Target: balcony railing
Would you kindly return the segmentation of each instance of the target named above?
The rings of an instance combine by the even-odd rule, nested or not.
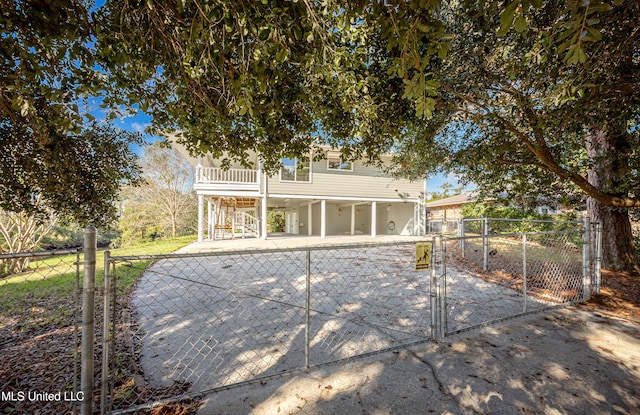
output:
[[[196,170],[196,179],[197,183],[209,184],[250,184],[255,185],[259,184],[259,174],[258,170],[242,169],[225,169],[214,167],[198,167]]]

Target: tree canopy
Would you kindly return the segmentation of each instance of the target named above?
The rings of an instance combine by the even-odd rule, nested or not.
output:
[[[449,134],[458,150],[446,168],[477,177],[474,167],[464,163],[464,154],[485,157],[487,166],[510,165],[531,172],[537,169],[540,184],[567,183],[607,205],[628,206],[640,203],[628,190],[638,179],[632,174],[625,179],[626,193],[594,186],[586,177],[587,160],[573,161],[583,148],[584,128],[606,128],[629,133],[628,123],[637,118],[638,2],[626,1],[553,2],[516,0],[510,2],[469,0],[458,2],[423,1],[415,2],[276,2],[107,2],[97,18],[102,62],[112,80],[114,104],[137,103],[154,115],[156,130],[180,130],[182,141],[193,153],[259,151],[273,168],[284,153],[301,156],[322,136],[323,141],[342,146],[353,157],[367,154],[370,158],[399,147],[419,152],[422,160],[413,170],[418,175],[431,171],[441,157],[431,139],[445,130],[465,129],[469,135]],[[504,175],[502,170],[486,171],[478,180],[485,183],[507,178],[523,185],[520,175]],[[637,172],[635,153],[629,152],[622,157],[630,162],[626,172]],[[479,134],[492,139],[482,141],[469,139]]]
[[[90,114],[81,108],[84,99],[99,91],[103,76],[94,65],[95,52],[92,46],[94,27],[88,11],[90,4],[77,1],[4,1],[0,17],[0,48],[2,55],[0,70],[0,152],[2,159],[0,166],[0,208],[8,211],[46,217],[53,211],[63,219],[73,219],[82,224],[106,225],[116,218],[114,204],[121,184],[127,182],[135,183],[139,176],[139,170],[135,163],[136,155],[128,148],[132,144],[141,144],[141,135],[117,130],[106,124],[98,125],[91,122]]]
[[[91,15],[86,4],[68,1],[52,3],[41,14],[28,2],[14,1],[4,14],[2,49],[9,58],[3,66],[2,119],[8,130],[22,123],[38,149],[55,146],[53,137],[77,132],[82,120],[74,106],[79,95],[100,92],[110,109],[140,108],[153,116],[153,130],[159,133],[179,132],[181,142],[193,153],[231,154],[240,160],[248,150],[259,151],[268,169],[276,170],[281,157],[303,156],[320,141],[341,147],[345,157],[367,157],[373,162],[382,154],[394,150],[399,174],[420,177],[439,169],[450,170],[488,190],[590,197],[592,218],[605,220],[618,235],[630,230],[628,216],[613,218],[611,211],[640,205],[638,141],[640,4],[633,0],[547,1],[543,0],[377,1],[314,0],[210,1],[141,1],[108,0]],[[631,247],[624,255],[631,262]]]
[[[439,169],[453,172],[489,191],[562,195],[567,200],[585,195],[598,204],[590,208],[592,218],[625,225],[614,233],[630,233],[628,217],[612,218],[610,208],[640,206],[638,142],[639,31],[640,6],[634,1],[615,0],[563,1],[524,0],[502,1],[463,0],[458,2],[423,1],[339,1],[317,2],[308,0],[295,2],[107,2],[98,17],[100,50],[115,92],[124,84],[128,94],[111,94],[114,103],[136,102],[154,114],[155,128],[182,131],[182,142],[194,153],[212,152],[216,156],[229,151],[236,156],[249,149],[258,150],[272,169],[283,155],[303,155],[318,140],[341,146],[346,156],[375,158],[393,149],[399,174],[420,178]],[[629,242],[621,269],[634,262],[633,244]]]

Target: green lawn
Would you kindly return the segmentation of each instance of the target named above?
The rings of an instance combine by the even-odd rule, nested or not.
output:
[[[74,254],[31,260],[27,271],[9,276],[0,279],[0,315],[4,316],[22,313],[29,309],[38,308],[54,309],[59,300],[73,298],[76,290],[76,276],[77,262],[79,257],[80,283],[82,283],[83,267],[83,255],[78,256]],[[150,255],[171,253],[195,241],[195,236],[186,236],[174,239],[162,240],[111,250],[111,255]],[[128,289],[144,270],[150,262],[145,260],[144,264],[136,264],[136,267],[128,267],[119,273],[119,289]],[[96,286],[101,287],[104,274],[104,251],[98,251],[97,256]],[[53,320],[66,317],[71,313],[67,306],[60,308],[61,316],[52,316]]]

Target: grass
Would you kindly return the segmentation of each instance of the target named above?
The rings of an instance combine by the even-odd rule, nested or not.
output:
[[[29,267],[25,272],[19,273],[0,279],[0,315],[4,316],[21,313],[28,309],[39,308],[51,309],[54,314],[46,319],[54,321],[70,316],[72,310],[54,307],[58,300],[73,297],[76,291],[76,265],[79,259],[80,284],[82,283],[83,265],[83,255],[74,254],[33,260],[29,263]],[[112,256],[168,254],[193,242],[195,236],[185,236],[179,238],[155,241],[116,249],[110,251]],[[128,289],[137,279],[151,261],[145,261],[135,267],[127,267],[118,273],[120,289]],[[99,251],[96,256],[96,287],[102,286],[104,274],[104,251]]]

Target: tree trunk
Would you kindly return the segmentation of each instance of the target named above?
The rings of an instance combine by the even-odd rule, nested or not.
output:
[[[632,233],[628,210],[608,207],[603,205],[593,198],[589,198],[587,202],[587,212],[591,221],[598,221],[602,223],[602,267],[609,270],[629,272],[635,274],[640,274],[640,268],[638,267],[636,249],[633,238]]]
[[[587,199],[587,213],[591,221],[600,221],[602,225],[602,267],[609,270],[628,272],[635,274],[640,274],[640,269],[638,265],[636,248],[633,239],[629,213],[627,209],[617,208],[606,206],[591,197]],[[587,153],[592,164],[588,173],[589,182],[596,187],[604,191],[626,196],[619,191],[628,168],[625,159],[629,151],[629,144],[624,133],[618,136],[599,128],[592,128],[587,137]]]
[[[174,238],[174,240],[177,236],[177,217],[174,215],[172,215],[172,220],[171,218],[172,224],[172,238]]]

